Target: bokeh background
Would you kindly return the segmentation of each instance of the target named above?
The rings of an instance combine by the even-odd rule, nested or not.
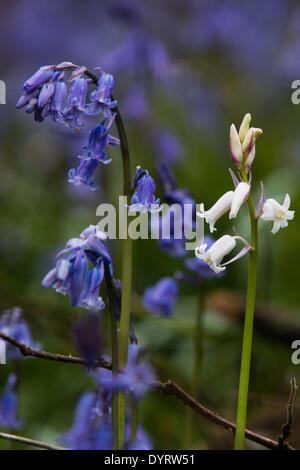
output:
[[[300,339],[299,232],[300,107],[291,103],[292,82],[300,77],[300,6],[296,0],[247,0],[240,2],[229,0],[173,0],[142,2],[135,0],[88,0],[84,1],[2,0],[0,8],[0,78],[7,84],[7,104],[0,106],[1,234],[0,239],[0,308],[22,307],[34,337],[48,351],[74,354],[72,327],[84,313],[78,309],[70,309],[67,298],[41,288],[41,279],[52,266],[56,252],[90,223],[97,223],[96,208],[100,202],[115,201],[121,189],[121,161],[118,149],[110,151],[114,161],[98,173],[100,192],[88,192],[67,184],[67,170],[77,165],[76,158],[86,138],[57,123],[34,123],[31,115],[14,110],[22,84],[38,67],[67,60],[91,68],[100,66],[115,76],[115,93],[126,124],[133,163],[148,168],[155,178],[156,163],[168,160],[180,187],[188,189],[198,203],[205,201],[207,208],[232,185],[227,169],[231,164],[228,147],[229,126],[234,121],[238,126],[246,111],[252,114],[254,126],[265,130],[258,143],[253,178],[259,199],[259,181],[263,180],[268,195],[282,200],[288,191],[297,217],[274,237],[269,223],[261,223],[257,321],[255,331],[249,403],[248,427],[276,439],[285,420],[290,377],[295,376],[300,384],[300,367],[291,363],[291,341]],[[187,390],[191,390],[197,297],[205,298],[199,400],[229,419],[235,418],[242,335],[242,321],[247,262],[243,260],[229,266],[226,276],[206,283],[201,289],[182,284],[174,314],[169,320],[153,316],[142,308],[139,299],[145,288],[183,268],[183,262],[162,252],[155,241],[136,241],[134,245],[134,279],[133,320],[138,338],[161,381],[171,377]],[[83,368],[27,359],[21,364],[20,415],[26,422],[22,435],[55,443],[59,442],[59,435],[70,427],[76,402],[81,393],[93,385]],[[188,447],[198,449],[226,449],[232,447],[232,435],[200,417],[195,418],[189,438],[184,431],[187,421],[185,406],[152,390],[143,402],[141,418],[157,449],[181,449],[188,438]],[[300,401],[296,399],[292,445],[300,447]],[[249,234],[248,215],[244,207],[235,228],[246,238]],[[4,386],[11,364],[0,369],[0,390]],[[219,234],[232,229],[225,216],[219,223]],[[120,270],[118,245],[112,246],[117,274]],[[107,311],[101,313],[105,332]],[[7,448],[8,443],[0,442],[0,448]]]

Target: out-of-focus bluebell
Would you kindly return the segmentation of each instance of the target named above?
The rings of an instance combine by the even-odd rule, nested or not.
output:
[[[71,429],[61,436],[61,441],[66,445],[69,450],[110,450],[113,448],[112,443],[112,426],[107,424],[106,419],[102,424],[102,418],[100,410],[97,403],[97,395],[93,392],[87,390],[80,398],[76,407],[74,420]]]
[[[160,205],[159,207],[160,200],[155,198],[154,192],[156,187],[156,185],[153,179],[149,174],[147,170],[142,170],[141,167],[137,167],[135,175],[133,180],[136,184],[136,190],[131,199],[131,204],[129,207],[129,212],[138,212],[142,213],[151,212],[157,212],[161,210]]]
[[[0,427],[5,427],[11,429],[19,429],[23,427],[24,423],[17,418],[18,410],[18,398],[16,390],[16,386],[18,381],[17,375],[13,373],[9,375],[8,379],[6,384],[2,395],[0,399]]]
[[[164,317],[170,317],[173,312],[178,293],[178,283],[174,278],[170,277],[164,277],[159,280],[154,286],[147,287],[142,297],[142,301],[145,306],[151,313],[158,314]]]
[[[27,323],[23,317],[23,313],[21,309],[17,307],[13,308],[13,309],[4,311],[0,319],[0,331],[9,336],[24,344],[28,347],[32,347],[34,349],[40,349],[40,344],[33,342],[31,334]],[[7,357],[10,359],[21,359],[25,357],[20,353],[19,349],[12,345],[7,343]]]
[[[130,440],[130,435],[131,427],[129,422],[127,422],[125,428],[125,438],[126,442],[124,448],[127,450],[152,450],[153,446],[151,440],[149,436],[144,430],[141,425],[139,425],[137,431],[135,440],[132,443]]]
[[[91,313],[89,314],[85,314],[78,323],[74,326],[73,331],[75,345],[78,352],[80,356],[86,360],[88,366],[91,366],[102,354],[104,346],[101,327],[99,315],[95,313]]]
[[[170,164],[175,164],[182,159],[185,155],[185,151],[181,139],[174,132],[167,128],[162,128],[156,130],[153,134],[153,143],[157,156],[158,161],[164,160]]]
[[[122,111],[128,119],[139,120],[144,118],[148,115],[150,106],[149,104],[146,90],[139,84],[131,86],[125,95],[122,104]]]

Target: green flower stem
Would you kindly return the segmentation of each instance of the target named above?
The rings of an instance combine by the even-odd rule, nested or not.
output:
[[[249,252],[248,281],[244,328],[244,329],[241,364],[238,399],[237,414],[235,441],[234,448],[237,450],[244,450],[245,431],[247,412],[248,392],[250,371],[253,331],[253,327],[255,304],[258,257],[258,222],[255,216],[255,211],[252,199],[251,192],[248,198],[248,203],[251,225],[251,244],[254,250]],[[246,171],[242,168],[242,176],[245,182],[248,182]]]
[[[105,267],[105,277],[106,283],[109,302],[110,318],[111,341],[112,359],[112,373],[114,376],[118,374],[119,369],[118,360],[118,342],[117,327],[116,312],[115,299],[113,293],[113,289],[111,277],[107,267]],[[112,424],[114,443],[114,449],[118,449],[118,397],[115,392],[112,397]]]
[[[132,265],[132,240],[128,237],[123,241],[122,254],[122,287],[121,310],[120,324],[119,343],[119,367],[122,368],[127,363],[128,342],[130,322],[131,304]],[[116,124],[120,140],[123,166],[123,194],[129,198],[131,195],[131,176],[129,152],[128,144],[124,125],[120,114],[118,108],[114,110],[116,113]],[[124,445],[125,417],[125,412],[126,398],[125,393],[121,392],[118,395],[118,448],[122,449]]]

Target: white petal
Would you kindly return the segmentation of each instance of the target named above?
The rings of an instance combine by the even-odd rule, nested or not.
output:
[[[247,198],[249,194],[250,189],[250,185],[248,183],[242,182],[240,183],[239,183],[234,192],[230,211],[229,218],[230,219],[236,218],[238,212],[241,206],[245,201]]]
[[[239,137],[241,141],[242,142],[243,142],[245,138],[247,133],[248,133],[251,120],[251,116],[250,113],[247,113],[244,117],[242,121],[241,125],[239,129]]]
[[[287,210],[288,208],[289,210],[290,204],[290,197],[288,193],[287,193],[284,200],[283,204],[283,208]]]

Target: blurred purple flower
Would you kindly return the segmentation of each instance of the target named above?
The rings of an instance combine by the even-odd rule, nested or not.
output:
[[[178,136],[172,131],[166,128],[161,128],[160,130],[156,130],[153,135],[153,141],[154,145],[157,155],[158,160],[164,160],[168,163],[173,164],[177,163],[180,159],[184,158],[185,154],[184,148],[182,142]]]
[[[174,307],[178,293],[178,283],[174,278],[170,277],[164,277],[159,280],[154,286],[146,288],[142,298],[142,302],[147,308],[151,312],[165,317],[169,317],[172,315]]]
[[[0,427],[5,427],[11,429],[20,429],[23,425],[23,421],[17,420],[18,402],[18,397],[16,391],[15,391],[18,380],[17,374],[10,374],[9,376],[2,395],[0,401]]]

